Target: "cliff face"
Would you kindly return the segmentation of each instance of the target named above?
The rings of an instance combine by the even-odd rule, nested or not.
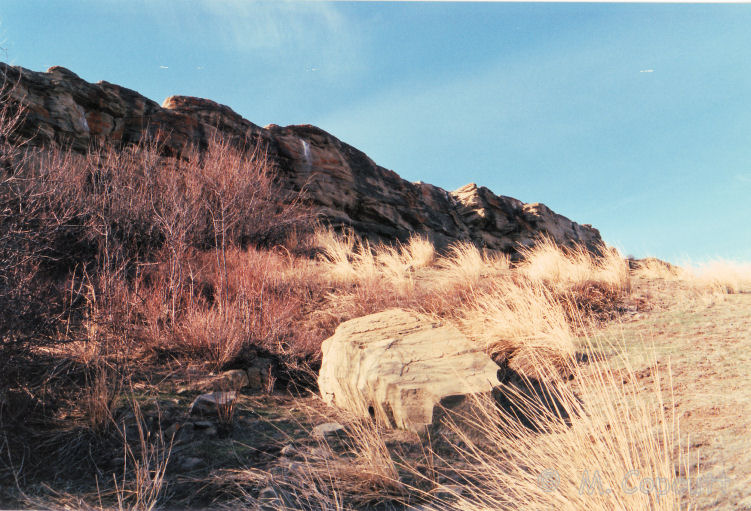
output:
[[[407,182],[394,172],[377,165],[364,153],[316,127],[308,125],[280,127],[275,125],[260,127],[243,118],[228,107],[206,99],[178,96],[167,98],[161,106],[134,91],[106,82],[88,83],[67,69],[54,67],[42,73],[0,63],[0,81],[10,93],[11,101],[25,107],[26,117],[20,133],[37,144],[62,144],[83,152],[93,143],[111,144],[120,147],[160,133],[166,155],[178,155],[187,146],[205,147],[212,134],[230,138],[240,144],[262,144],[279,171],[286,186],[295,189],[303,188],[324,219],[334,225],[350,225],[356,232],[374,240],[407,239],[412,232],[427,235],[440,246],[459,240],[471,241],[480,246],[511,252],[520,244],[529,245],[540,234],[546,234],[563,245],[582,244],[594,250],[601,243],[600,232],[588,225],[581,225],[555,213],[542,204],[526,204],[513,198],[496,195],[486,188],[470,184],[451,192],[429,184]]]

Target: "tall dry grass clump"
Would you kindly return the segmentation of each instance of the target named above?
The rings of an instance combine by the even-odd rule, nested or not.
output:
[[[636,262],[632,273],[638,277],[648,280],[665,281],[682,285],[685,294],[709,297],[721,297],[728,294],[751,292],[751,264],[721,259],[710,260],[702,263],[695,263],[689,262],[681,266],[670,264],[655,258],[646,258]]]
[[[582,286],[588,283],[596,283],[617,290],[627,288],[629,281],[628,266],[620,253],[615,249],[602,246],[600,255],[595,255],[584,247],[580,246],[569,248],[559,246],[550,237],[542,237],[533,247],[523,248],[520,252],[523,258],[518,267],[519,271],[532,280],[562,287]]]
[[[435,248],[429,240],[418,235],[411,236],[407,242],[393,245],[379,244],[374,245],[358,237],[349,229],[340,234],[329,228],[318,228],[315,235],[315,244],[319,247],[321,255],[320,259],[323,264],[327,274],[334,282],[343,284],[372,285],[382,282],[406,292],[412,290],[414,274],[418,270],[432,265],[436,258]]]
[[[347,435],[342,437],[338,453],[333,450],[326,439],[320,440],[319,452],[326,453],[322,456],[310,456],[305,459],[295,477],[290,478],[289,485],[300,497],[297,503],[301,509],[359,509],[375,506],[386,506],[404,501],[407,497],[409,489],[400,479],[399,464],[384,440],[384,431],[372,421],[351,418],[347,422]],[[309,499],[310,495],[315,495],[315,499]]]
[[[538,282],[526,280],[499,280],[488,290],[470,295],[470,299],[460,307],[456,320],[461,330],[473,341],[477,342],[497,360],[505,360],[513,357],[520,366],[532,372],[536,360],[544,360],[556,366],[563,366],[575,352],[574,335],[566,311],[553,292]]]
[[[718,259],[704,263],[689,266],[688,271],[698,287],[703,287],[710,290],[716,290],[723,293],[731,294],[743,292],[751,292],[751,264]]]
[[[650,257],[636,261],[632,272],[635,276],[639,276],[648,279],[674,280],[678,280],[682,278],[686,278],[685,269],[653,257]]]
[[[482,251],[473,244],[468,242],[459,242],[451,245],[445,255],[438,260],[437,266],[440,271],[435,280],[437,288],[449,288],[453,286],[460,286],[470,288],[476,287],[483,278],[494,279],[510,268],[510,262],[507,255],[490,251]]]
[[[586,350],[590,364],[583,365],[570,357],[567,371],[574,376],[572,381],[564,377],[542,357],[535,362],[551,377],[542,382],[526,379],[507,381],[500,389],[503,400],[475,396],[471,410],[445,419],[452,450],[465,462],[450,473],[439,474],[439,478],[462,488],[431,504],[430,509],[481,510],[533,510],[550,509],[573,510],[668,510],[687,509],[691,492],[696,492],[700,474],[688,472],[688,454],[682,445],[677,422],[667,411],[673,408],[663,397],[663,386],[670,387],[669,374],[662,376],[653,362],[654,383],[643,387],[625,360],[606,360],[589,346]],[[426,473],[415,465],[413,473],[419,476]]]

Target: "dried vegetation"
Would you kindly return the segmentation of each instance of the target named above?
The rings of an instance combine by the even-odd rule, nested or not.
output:
[[[545,238],[521,251],[520,261],[461,242],[438,251],[428,239],[416,235],[403,244],[379,245],[315,223],[301,196],[281,187],[262,147],[238,148],[217,139],[201,152],[189,148],[178,158],[164,158],[157,138],[121,150],[95,147],[85,156],[56,148],[39,149],[12,136],[24,113],[4,99],[0,113],[0,342],[0,502],[41,506],[150,509],[170,503],[168,466],[172,447],[154,412],[147,418],[141,408],[162,378],[231,368],[262,352],[287,369],[285,383],[294,386],[293,370],[315,371],[321,343],[341,321],[396,306],[428,313],[455,324],[500,362],[545,385],[544,395],[518,395],[531,411],[526,418],[484,404],[470,420],[484,433],[482,444],[456,429],[452,455],[462,462],[449,472],[440,472],[450,464],[427,444],[418,456],[401,457],[374,423],[350,421],[350,440],[340,455],[307,457],[284,485],[302,509],[334,509],[430,500],[453,509],[676,509],[680,500],[647,495],[632,501],[603,496],[581,499],[575,475],[596,462],[606,485],[616,484],[619,473],[631,469],[667,476],[676,464],[677,431],[662,411],[660,393],[638,389],[580,342],[584,332],[633,308],[633,279],[672,281],[694,295],[713,296],[750,290],[750,267],[724,262],[683,269],[650,259],[635,263],[632,270],[618,252],[605,246],[598,257],[581,248],[562,248]],[[223,474],[239,504],[251,507],[259,503],[256,486],[269,480],[258,468],[247,467]],[[555,470],[562,490],[548,493],[536,478],[546,470]],[[108,454],[119,453],[123,465],[114,479],[101,468]],[[579,361],[586,350],[598,362],[583,369]],[[435,496],[448,483],[462,484],[466,493],[450,490]],[[552,413],[547,405],[552,395],[562,405]],[[216,472],[195,485],[210,486]],[[58,467],[76,467],[61,476]],[[231,425],[234,410],[223,419]]]

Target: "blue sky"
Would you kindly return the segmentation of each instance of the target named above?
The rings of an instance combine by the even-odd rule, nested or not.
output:
[[[315,124],[366,152],[373,160],[410,180],[423,180],[451,190],[472,181],[527,202],[541,202],[576,221],[599,227],[605,240],[630,255],[652,255],[678,262],[716,257],[751,260],[751,5],[471,3],[319,2],[215,0],[177,1],[0,1],[0,59],[35,71],[62,64],[89,81],[105,80],[127,86],[159,102],[173,94],[201,96],[223,103],[257,124]]]

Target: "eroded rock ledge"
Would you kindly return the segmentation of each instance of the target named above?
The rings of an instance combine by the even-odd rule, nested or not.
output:
[[[580,225],[540,204],[526,204],[513,198],[496,195],[487,188],[470,184],[451,192],[429,184],[408,182],[392,171],[379,166],[364,153],[320,129],[309,125],[259,127],[227,107],[206,99],[178,96],[169,97],[160,105],[132,90],[107,82],[89,83],[63,67],[53,67],[44,73],[0,63],[0,81],[10,93],[13,102],[26,108],[26,119],[19,133],[37,144],[62,144],[83,152],[94,143],[121,146],[136,143],[146,136],[161,134],[166,155],[177,155],[187,146],[205,147],[214,132],[243,144],[263,143],[287,186],[293,189],[304,189],[325,220],[336,226],[346,225],[372,240],[403,240],[413,233],[425,234],[440,247],[457,240],[471,241],[479,246],[513,253],[519,244],[529,245],[543,232],[562,245],[582,244],[595,251],[601,242],[600,233],[589,225]]]

